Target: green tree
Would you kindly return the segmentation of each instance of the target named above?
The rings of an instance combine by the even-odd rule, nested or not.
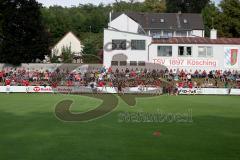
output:
[[[104,27],[107,27],[108,21],[108,15],[109,13],[112,9],[110,5],[105,6],[101,4],[97,6],[92,4],[83,4],[85,5],[80,4],[79,6],[75,7],[68,8],[64,8],[60,6],[52,6],[48,8],[42,8],[41,13],[42,11],[45,26],[46,26],[51,33],[52,42],[54,42],[50,45],[54,45],[60,39],[64,36],[64,34],[70,31],[73,31],[78,37],[82,37],[83,32],[84,33],[90,32],[97,33],[102,33]]]
[[[144,3],[133,0],[127,1],[121,1],[115,0],[115,3],[113,3],[112,10],[116,12],[120,12],[133,11],[143,12],[147,10],[146,9]]]
[[[144,4],[145,6],[146,11],[157,12],[165,12],[166,10],[166,5],[165,0],[145,0]]]
[[[40,11],[41,5],[34,0],[2,0],[1,3],[1,7],[3,19],[2,26],[2,38],[3,36],[2,47],[0,57],[0,61],[6,63],[17,65],[24,62],[26,63],[33,62],[37,59],[44,59],[44,55],[49,55],[50,52],[49,47],[49,43],[48,34],[46,31],[42,22],[41,12]]]
[[[101,59],[98,55],[98,54],[102,48],[102,46],[103,40],[102,42],[103,37],[102,34],[98,34],[88,33],[88,36],[85,37],[88,37],[84,39],[83,42],[84,47],[83,52],[83,59],[84,63],[98,63]],[[86,33],[85,35],[87,35]]]
[[[216,7],[214,3],[210,2],[202,11],[202,15],[204,20],[206,37],[207,36],[209,36],[210,29],[213,28],[217,29],[219,38],[220,37],[240,37],[240,23],[239,19],[240,15],[240,2],[237,0],[222,0],[219,6],[220,7]]]
[[[219,6],[221,7],[222,12],[220,16],[221,19],[218,21],[221,21],[220,35],[222,36],[231,37],[240,37],[240,1],[238,0],[222,0]]]
[[[55,54],[51,57],[50,58],[50,62],[53,63],[60,63],[60,61],[59,61],[57,56]]]
[[[210,35],[210,30],[213,29],[213,28],[218,30],[218,32],[222,32],[220,30],[219,24],[219,20],[220,12],[218,8],[216,7],[215,3],[211,2],[209,2],[202,11],[202,16],[204,21],[205,31],[205,36],[209,37]]]
[[[65,63],[72,63],[73,59],[73,55],[71,49],[71,47],[63,47],[61,51],[62,53],[62,62]]]
[[[179,11],[183,12],[184,13],[201,13],[202,9],[207,5],[210,0],[166,0],[167,13],[168,12],[170,12],[175,13]]]

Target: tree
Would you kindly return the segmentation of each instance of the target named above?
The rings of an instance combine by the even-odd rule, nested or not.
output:
[[[179,11],[183,12],[184,13],[201,13],[202,10],[210,0],[166,0],[166,1],[167,12],[171,13],[169,12],[175,13]]]
[[[213,29],[213,28],[218,30],[218,32],[222,32],[220,30],[219,24],[220,20],[219,22],[220,11],[219,10],[213,2],[208,2],[210,3],[206,5],[206,6],[202,11],[202,15],[204,23],[205,29],[205,34],[208,38],[210,35],[210,30]]]
[[[63,47],[61,53],[62,51],[62,62],[65,63],[72,63],[73,59],[73,55],[71,49],[71,47]]]
[[[206,37],[207,36],[209,36],[210,29],[213,28],[217,29],[218,33],[218,36],[223,37],[240,37],[240,23],[239,19],[240,15],[240,1],[236,0],[222,0],[219,6],[221,8],[216,7],[214,3],[211,2],[203,9],[202,14],[204,20]]]
[[[68,8],[64,8],[60,6],[52,6],[48,8],[42,8],[41,11],[43,15],[43,20],[44,24],[48,29],[51,33],[52,42],[54,42],[50,45],[53,45],[66,33],[70,31],[74,32],[78,37],[82,37],[82,33],[92,32],[95,33],[102,33],[104,27],[107,27],[109,13],[112,9],[110,5],[105,6],[101,4],[97,6],[96,6],[92,4],[80,4],[79,6],[75,7]]]
[[[50,52],[49,47],[49,36],[47,31],[46,31],[42,22],[41,12],[40,11],[41,5],[34,0],[3,0],[1,3],[1,7],[3,19],[2,26],[2,35],[3,37],[1,53],[0,57],[0,61],[4,63],[8,63],[18,65],[21,63],[26,63],[33,62],[37,59],[44,59],[44,55],[49,55]]]
[[[134,0],[126,1],[122,1],[116,0],[114,4],[113,2],[112,10],[116,12],[122,12],[131,11],[142,12],[146,11],[146,9],[144,3],[139,2]]]
[[[59,61],[57,56],[56,56],[54,53],[52,57],[50,57],[50,62],[53,63],[60,63],[60,61]]]
[[[221,20],[221,30],[220,34],[221,36],[232,37],[240,37],[240,1],[238,0],[222,0],[219,6],[221,7],[222,12],[220,16]]]
[[[84,63],[96,63],[100,61],[102,59],[98,56],[98,52],[102,49],[102,42],[103,44],[102,38],[103,40],[102,34],[95,34],[89,33],[91,34],[88,34],[87,38],[83,40],[84,49],[83,50],[83,59]]]
[[[166,10],[166,5],[165,0],[145,0],[144,4],[145,6],[146,11],[155,12],[165,12]]]

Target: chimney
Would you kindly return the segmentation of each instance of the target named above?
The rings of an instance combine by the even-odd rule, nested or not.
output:
[[[217,39],[217,30],[213,29],[211,29],[210,34],[210,39]]]
[[[109,24],[112,20],[112,10],[109,14]]]

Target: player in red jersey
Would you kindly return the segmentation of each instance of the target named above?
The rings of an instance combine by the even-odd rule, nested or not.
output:
[[[189,90],[189,94],[191,94],[193,90],[193,83],[191,82],[188,83]],[[195,93],[194,92],[194,94],[195,94]]]
[[[109,87],[113,88],[113,84],[110,80],[109,85]]]
[[[70,91],[72,86],[73,86],[73,82],[70,80],[67,81],[67,85],[69,89],[68,95],[70,92],[72,91]]]
[[[58,87],[57,82],[52,82],[51,86],[52,88],[53,94],[57,92],[57,85]]]
[[[29,88],[30,82],[27,80],[23,80],[22,82],[25,87],[26,94],[27,93],[29,92]]]
[[[9,94],[10,92],[11,79],[7,78],[5,81],[6,89],[6,93]]]
[[[102,93],[105,87],[105,91],[106,89],[104,81],[100,81],[98,84],[99,87],[101,87],[101,91]]]
[[[3,81],[4,74],[3,71],[0,71],[0,83],[4,82]]]
[[[181,89],[183,88],[184,84],[183,82],[179,82],[178,84],[178,88]]]
[[[184,82],[178,82],[178,95],[180,93],[184,86]]]

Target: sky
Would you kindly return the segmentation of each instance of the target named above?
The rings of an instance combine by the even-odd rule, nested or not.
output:
[[[82,4],[91,3],[97,5],[100,3],[106,4],[114,2],[114,0],[36,0],[41,3],[45,6],[57,5],[66,6],[66,7],[75,6],[73,5],[77,6],[81,3]],[[213,0],[217,3],[219,3],[220,0]]]

